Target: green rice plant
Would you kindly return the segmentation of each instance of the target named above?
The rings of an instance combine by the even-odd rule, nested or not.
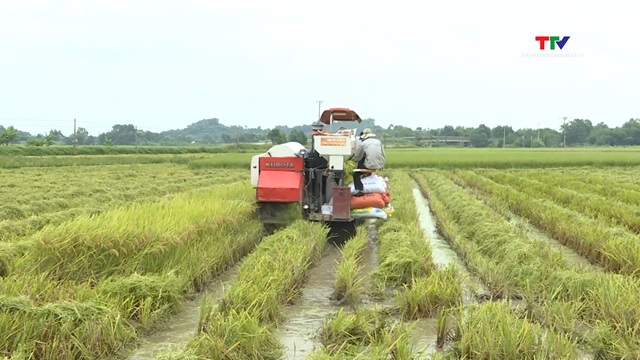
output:
[[[587,172],[579,169],[570,168],[565,171],[558,169],[547,171],[523,171],[513,172],[515,174],[546,183],[552,184],[557,187],[576,191],[589,194],[596,194],[606,198],[612,199],[631,205],[636,206],[640,205],[640,186],[633,183],[627,183],[621,179],[621,174],[610,176],[612,169],[605,171],[598,169],[591,169]],[[616,186],[611,186],[614,182]]]
[[[559,251],[551,249],[547,244],[539,242],[528,242],[524,245],[519,241],[512,241],[522,237],[498,214],[485,205],[480,203],[464,190],[454,185],[442,175],[434,172],[420,172],[416,178],[429,200],[439,227],[447,239],[464,259],[469,268],[487,284],[492,296],[498,298],[521,295],[521,290],[530,279],[530,274],[523,272],[521,259],[534,266],[546,266],[546,263],[539,259],[541,255],[552,260],[549,271],[568,267],[568,262]],[[537,257],[531,257],[531,253],[540,255]]]
[[[398,321],[392,319],[389,313],[382,309],[376,307],[372,308],[357,308],[354,313],[348,313],[341,309],[326,320],[321,329],[319,335],[322,347],[310,354],[308,358],[315,359],[336,358],[379,359],[383,358],[404,359],[413,359],[413,348],[409,340],[409,329]]]
[[[399,287],[406,284],[410,284],[415,277],[427,276],[436,269],[432,259],[431,248],[419,224],[417,211],[411,190],[410,178],[403,172],[394,172],[390,178],[391,186],[392,201],[395,209],[394,216],[380,226],[377,236],[379,265],[373,273],[372,277],[377,287],[381,289],[388,287]]]
[[[434,317],[441,310],[457,307],[462,305],[462,280],[455,265],[451,265],[441,270],[436,271],[425,277],[414,278],[411,284],[402,291],[396,294],[396,298],[400,308],[401,314],[405,319],[418,319],[424,317]]]
[[[297,295],[298,290],[305,278],[309,267],[320,258],[326,244],[327,228],[318,223],[310,223],[301,219],[292,224],[264,238],[253,252],[242,262],[237,278],[226,292],[214,311],[202,313],[198,335],[188,343],[183,353],[201,356],[217,356],[221,359],[279,359],[283,353],[275,332],[275,327],[280,321],[281,307]]]
[[[138,322],[142,328],[147,329],[168,314],[177,312],[181,307],[184,299],[184,287],[183,280],[173,273],[165,273],[157,275],[145,275],[135,274],[125,277],[113,277],[99,283],[95,290],[102,301],[111,303],[111,308],[117,309],[128,319]]]
[[[542,199],[550,198],[559,205],[564,206],[573,211],[584,214],[592,218],[601,220],[603,224],[608,225],[613,223],[623,226],[636,233],[640,232],[640,211],[638,207],[586,192],[580,192],[573,189],[567,189],[557,186],[556,181],[550,180],[543,182],[519,176],[506,173],[494,172],[484,172],[483,176],[504,185],[510,186],[525,194]]]
[[[604,169],[590,167],[570,168],[566,169],[560,168],[553,171],[555,173],[562,176],[573,176],[577,179],[586,184],[593,185],[610,185],[615,182],[616,188],[633,192],[637,192],[639,190],[640,182],[637,177],[637,173],[640,167],[635,166],[633,167],[611,167]]]
[[[31,240],[25,239],[25,240],[10,242],[0,242],[0,278],[8,277],[13,271],[14,261],[26,252],[33,243]]]
[[[471,186],[477,189],[487,196],[498,199],[519,215],[527,217],[534,223],[559,241],[573,248],[579,253],[594,263],[599,264],[608,270],[625,274],[634,275],[639,274],[640,266],[640,243],[637,236],[621,229],[617,229],[597,220],[590,219],[560,206],[540,199],[533,198],[508,186],[502,185],[482,176],[469,172],[456,172],[456,176]]]
[[[236,144],[219,146],[138,146],[136,155],[136,148],[132,146],[80,146],[74,150],[72,146],[33,147],[23,146],[0,147],[0,154],[3,158],[0,167],[7,168],[40,167],[50,167],[80,165],[134,164],[187,163],[191,160],[199,160],[190,166],[202,168],[225,166],[246,167],[253,155],[266,151],[271,145]],[[524,149],[512,148],[508,149],[484,148],[414,148],[405,149],[391,148],[386,149],[389,168],[415,168],[419,167],[442,168],[475,168],[479,167],[502,168],[545,168],[563,166],[635,166],[640,164],[635,149],[616,150],[596,148],[556,149],[558,148]],[[75,150],[79,154],[72,156]],[[216,160],[205,161],[211,158]]]
[[[80,145],[75,147],[68,145],[55,145],[43,147],[39,147],[20,145],[16,145],[9,147],[5,147],[0,150],[0,156],[36,156],[41,157],[57,155],[58,156],[71,156],[75,155],[76,157],[91,156],[97,157],[100,155],[133,155],[137,154],[154,155],[160,155],[175,154],[179,155],[196,154],[214,154],[245,151],[243,152],[263,150],[271,145],[259,144],[244,144],[204,145],[178,146],[148,145],[141,145],[137,146],[127,145],[108,146],[96,145]]]
[[[221,186],[208,190],[190,192],[159,203],[137,204],[107,212],[93,218],[84,216],[34,235],[35,243],[23,260],[24,271],[48,272],[53,279],[93,280],[98,281],[109,276],[139,273],[156,273],[184,264],[187,259],[192,265],[191,269],[182,269],[190,272],[194,278],[207,269],[190,257],[194,249],[216,242],[225,237],[243,233],[255,236],[257,225],[247,226],[246,222],[252,218],[255,207],[248,184],[233,184]]]
[[[388,287],[398,287],[406,284],[410,284],[414,278],[428,275],[435,270],[435,265],[432,261],[432,256],[430,247],[424,238],[422,230],[415,225],[389,222],[381,227],[378,233],[379,251],[379,265],[374,271],[372,275],[377,287],[381,289]]]
[[[467,263],[493,267],[494,272],[510,283],[511,288],[524,296],[530,307],[535,308],[536,304],[558,302],[574,306],[573,313],[578,315],[580,320],[590,325],[605,324],[610,328],[596,327],[596,331],[588,336],[581,336],[578,323],[574,322],[572,330],[567,328],[571,324],[557,315],[557,311],[538,307],[537,320],[555,331],[562,331],[570,336],[578,337],[589,348],[614,356],[621,352],[633,352],[640,347],[637,325],[640,321],[640,313],[634,304],[640,296],[640,285],[636,279],[623,275],[593,271],[569,263],[558,250],[552,249],[548,243],[532,240],[511,228],[507,221],[467,192],[439,173],[423,172],[417,180],[426,189],[439,223],[446,219],[449,223],[447,239],[467,249]],[[484,277],[483,267],[478,267],[480,276]],[[610,340],[613,332],[616,342]],[[466,246],[474,243],[474,247]]]
[[[345,302],[354,308],[359,302],[362,295],[366,290],[361,272],[362,268],[362,253],[369,244],[369,238],[366,230],[364,226],[360,226],[357,230],[356,235],[347,242],[346,242],[341,250],[341,260],[336,266],[336,278],[332,298],[341,303]]]
[[[451,148],[391,149],[386,150],[388,168],[394,168],[417,169],[415,168],[460,169],[490,168],[501,169],[524,168],[544,168],[590,166],[599,168],[616,166],[629,167],[640,165],[640,158],[637,153],[637,149],[617,151],[610,151],[599,148],[588,148],[568,149],[546,148],[537,149],[527,148],[522,149],[512,148],[508,149],[494,148]]]
[[[275,334],[274,324],[264,323],[253,313],[242,310],[238,312],[234,309],[223,313],[214,313],[205,327],[195,338],[191,340],[183,353],[199,359],[226,360],[280,359],[282,355],[281,346]],[[180,359],[185,357],[176,357]]]
[[[461,303],[462,299],[462,280],[455,269],[451,268],[442,270],[437,268],[432,259],[431,248],[425,234],[420,225],[418,213],[412,191],[411,179],[406,172],[393,172],[392,176],[393,202],[399,216],[395,217],[381,225],[378,234],[380,264],[373,273],[373,279],[378,289],[394,288],[396,292],[395,296],[400,307],[400,311],[405,319],[416,319],[422,317],[434,316],[438,310]]]
[[[238,181],[248,182],[249,173],[221,169],[217,171],[192,171],[178,165],[171,166],[151,165],[122,165],[118,166],[50,168],[42,169],[34,168],[6,171],[0,171],[0,192],[3,196],[4,205],[0,205],[0,213],[4,208],[15,206],[25,210],[20,215],[0,222],[0,241],[12,241],[17,237],[30,235],[47,225],[57,225],[81,215],[91,216],[121,205],[158,201],[163,197],[193,189],[204,188],[223,183]],[[39,178],[39,183],[34,184],[31,179]]]
[[[254,313],[261,321],[274,322],[279,321],[280,307],[288,302],[297,294],[297,290],[304,280],[308,269],[314,261],[319,259],[326,244],[326,238],[328,230],[318,223],[312,223],[302,220],[298,220],[289,226],[263,239],[259,246],[244,260],[239,270],[238,278],[231,286],[221,301],[218,311],[225,313],[232,310],[238,312],[244,310]]]
[[[456,337],[451,351],[458,359],[575,359],[577,354],[577,344],[566,336],[547,331],[540,326],[517,318],[512,312],[507,302],[491,303],[473,305],[460,313],[460,318],[457,322]]]
[[[40,157],[19,155],[6,157],[0,163],[0,167],[6,169],[20,169],[29,167],[40,168],[48,168],[78,166],[94,166],[117,165],[146,164],[188,164],[191,160],[204,157],[204,155],[187,154],[183,155],[114,155],[60,156],[44,156]]]
[[[164,316],[177,311],[187,293],[200,290],[206,283],[251,250],[259,240],[262,230],[259,222],[253,218],[252,200],[245,199],[247,186],[235,184],[216,188],[217,199],[226,203],[225,210],[209,204],[214,195],[211,190],[196,191],[178,196],[157,204],[139,204],[135,209],[146,211],[137,215],[132,209],[117,209],[103,214],[101,218],[112,220],[88,225],[103,238],[93,238],[82,233],[82,227],[76,227],[76,233],[67,230],[68,224],[44,229],[48,232],[36,235],[22,257],[16,260],[10,275],[0,280],[0,289],[8,295],[26,294],[33,308],[42,308],[59,303],[72,303],[87,306],[94,304],[108,310],[114,316],[106,317],[101,326],[117,329],[121,326],[128,330],[149,330]],[[84,323],[82,318],[53,327],[39,311],[0,313],[0,324],[27,323],[31,326],[25,334],[7,330],[0,339],[0,347],[25,340],[43,344],[31,350],[35,357],[46,359],[64,357],[66,353],[77,354],[74,333],[80,329],[86,332],[82,335],[98,347],[102,341],[118,350],[131,345],[127,332],[119,331],[109,338],[102,340],[104,329]],[[73,262],[28,267],[36,261],[51,261],[57,254],[37,253],[43,248],[63,250]],[[111,257],[114,261],[100,264],[93,256],[100,251],[104,251],[102,259]],[[85,274],[84,279],[76,273],[68,273],[64,266]],[[66,246],[58,244],[75,238],[78,243]],[[65,256],[58,254],[60,262],[64,262]],[[232,200],[239,206],[234,210]],[[115,226],[120,218],[120,228]],[[73,246],[76,252],[69,254]],[[6,243],[13,246],[20,243]],[[13,345],[8,352],[16,349]],[[83,352],[102,350],[92,349]]]
[[[29,299],[25,297],[8,297],[0,294],[0,353],[11,355],[14,351],[18,354],[29,354],[30,358],[67,360],[82,358],[104,358],[117,354],[127,346],[132,345],[136,335],[130,325],[126,323],[119,313],[95,301],[82,303],[70,301],[66,301],[36,305]]]

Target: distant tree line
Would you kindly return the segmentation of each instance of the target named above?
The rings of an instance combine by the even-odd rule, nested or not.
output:
[[[474,128],[448,125],[438,129],[432,129],[421,127],[414,129],[400,125],[390,125],[386,128],[376,125],[374,119],[367,119],[359,124],[344,124],[334,125],[357,129],[371,128],[380,138],[389,143],[411,146],[440,146],[434,137],[467,137],[472,147],[556,147],[563,146],[563,141],[566,137],[566,146],[627,146],[640,145],[640,119],[631,119],[619,127],[610,127],[601,122],[595,125],[588,119],[575,119],[560,126],[558,130],[547,128],[536,129],[526,128],[515,130],[510,126],[498,126],[491,128],[482,124]],[[78,145],[178,145],[183,146],[192,144],[205,145],[243,143],[280,143],[288,141],[294,141],[306,144],[311,132],[311,125],[301,125],[290,128],[286,126],[278,126],[272,129],[252,128],[237,126],[227,126],[220,123],[218,119],[204,119],[190,125],[183,129],[155,132],[139,130],[132,124],[115,124],[110,131],[93,136],[84,127],[79,127],[75,138]],[[72,145],[74,141],[73,134],[64,134],[58,130],[52,130],[45,134],[31,135],[12,126],[6,127],[0,126],[0,145],[24,144],[32,146],[46,146],[56,144]]]

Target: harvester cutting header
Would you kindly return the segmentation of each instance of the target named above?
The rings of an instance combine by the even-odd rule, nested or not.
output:
[[[307,220],[325,222],[335,228],[346,230],[350,234],[355,234],[355,220],[368,218],[385,219],[394,211],[391,207],[387,181],[375,173],[384,166],[384,150],[368,128],[364,138],[358,137],[356,130],[341,127],[333,133],[336,122],[362,122],[360,116],[353,110],[346,108],[332,108],[324,111],[317,123],[313,124],[311,138],[311,149],[306,149],[304,145],[296,142],[290,142],[273,146],[266,152],[253,157],[251,167],[251,181],[256,190],[256,200],[259,205],[261,220],[267,224],[286,224],[290,219],[292,205],[300,205],[292,207]],[[364,160],[360,158],[366,148],[379,147],[377,154],[382,154],[381,166],[376,169],[365,169]],[[358,189],[352,181],[355,173]],[[328,132],[324,129],[328,124]]]

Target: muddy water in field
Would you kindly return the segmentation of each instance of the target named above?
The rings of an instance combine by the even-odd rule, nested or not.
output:
[[[446,266],[452,263],[458,268],[465,278],[465,287],[466,289],[465,300],[472,302],[476,299],[473,295],[479,292],[486,292],[487,290],[479,279],[471,274],[456,253],[451,247],[440,235],[437,230],[435,218],[431,211],[428,201],[422,194],[416,182],[414,182],[413,193],[419,216],[420,224],[431,245],[433,260],[437,265]]]
[[[149,360],[154,359],[160,353],[167,350],[173,350],[182,349],[196,332],[199,321],[201,301],[205,295],[217,302],[223,295],[225,290],[228,286],[237,276],[237,267],[234,266],[224,272],[217,278],[208,285],[206,290],[200,293],[192,300],[185,303],[180,314],[171,319],[166,327],[152,334],[141,339],[141,345],[127,358],[130,360]]]
[[[284,359],[303,359],[318,346],[322,345],[316,340],[316,335],[326,317],[340,308],[331,304],[330,298],[333,292],[335,277],[335,268],[341,257],[339,248],[331,244],[327,244],[327,247],[320,262],[309,270],[308,276],[298,298],[294,302],[294,304],[285,306],[283,312],[284,323],[279,327],[279,338],[284,347]]]
[[[365,249],[362,254],[362,268],[361,273],[365,275],[366,280],[364,281],[369,281],[370,274],[374,271],[378,264],[377,246],[373,240],[377,238],[377,234],[375,226],[375,220],[368,223],[366,227],[369,240],[368,246]]]
[[[436,345],[437,339],[437,319],[429,318],[424,318],[411,323],[412,328],[411,337],[413,341],[414,349],[414,353],[417,359],[429,359],[431,354],[437,351]]]

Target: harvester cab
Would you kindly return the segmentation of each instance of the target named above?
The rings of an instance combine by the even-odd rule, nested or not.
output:
[[[265,224],[288,224],[292,219],[301,217],[310,221],[328,223],[332,228],[346,232],[350,236],[355,234],[356,220],[351,215],[351,188],[346,182],[348,169],[345,169],[345,163],[354,153],[358,143],[355,129],[340,129],[333,132],[335,127],[339,127],[336,122],[359,122],[363,121],[356,112],[347,108],[329,108],[322,113],[318,122],[314,124],[311,139],[311,148],[307,149],[300,143],[290,142],[273,146],[265,153],[256,155],[252,158],[251,169],[251,181],[256,190],[256,199],[258,203],[261,221]]]

